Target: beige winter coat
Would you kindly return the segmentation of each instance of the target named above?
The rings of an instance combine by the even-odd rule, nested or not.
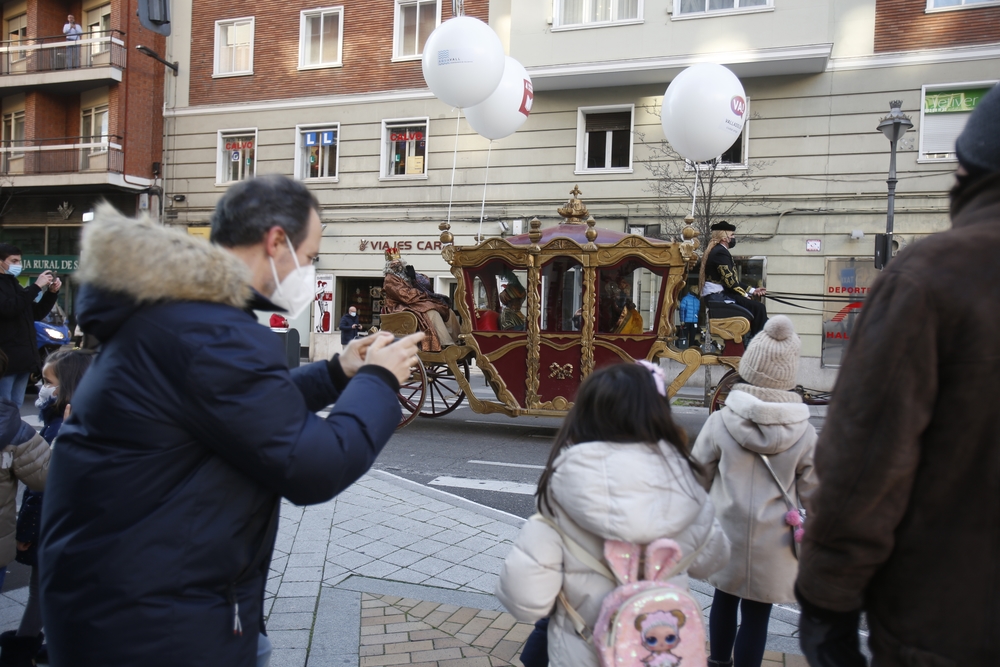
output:
[[[813,468],[813,454],[817,435],[809,421],[809,409],[805,404],[765,402],[743,391],[735,390],[728,395],[724,409],[711,415],[700,433],[693,450],[693,456],[706,467],[711,487],[710,495],[732,548],[732,555],[726,567],[707,578],[718,589],[741,598],[768,603],[794,603],[794,584],[799,566],[793,550],[791,529],[784,520],[788,508],[781,492],[758,454],[767,454],[775,472],[792,498],[799,498],[799,508],[818,483]]]
[[[723,566],[729,557],[729,546],[707,493],[697,482],[686,460],[665,442],[655,448],[649,445],[590,442],[569,447],[557,458],[550,485],[553,519],[566,534],[601,561],[605,539],[621,540],[644,545],[664,536],[676,540],[685,554],[706,545],[689,570],[689,575],[702,579]],[[564,590],[569,601],[592,628],[598,617],[602,600],[616,585],[569,554],[559,534],[544,522],[534,518],[525,524],[503,566],[496,594],[505,607],[521,622],[534,622],[551,614],[559,591]],[[562,605],[556,606],[548,631],[549,658],[551,667],[597,667],[598,659],[592,648],[577,636]],[[687,586],[687,576],[680,575],[673,582]]]
[[[24,425],[22,432],[30,430],[31,437],[18,444],[11,444],[1,450],[5,460],[10,455],[11,466],[0,470],[0,566],[5,566],[16,559],[16,499],[18,488],[18,480],[23,481],[32,491],[44,491],[51,451],[48,443],[29,426]]]

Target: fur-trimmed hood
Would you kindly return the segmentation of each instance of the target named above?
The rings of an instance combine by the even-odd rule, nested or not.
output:
[[[105,340],[140,306],[163,301],[188,301],[218,303],[244,309],[252,296],[250,269],[235,256],[201,238],[155,224],[144,217],[136,219],[126,217],[109,204],[103,203],[97,207],[94,220],[84,227],[81,248],[80,267],[75,279],[82,285],[78,300],[80,323],[85,331]]]
[[[801,403],[778,403],[766,402],[745,392],[734,389],[726,399],[726,406],[722,413],[723,422],[733,439],[746,449],[768,455],[781,452],[789,448],[801,438],[808,427],[810,414],[808,406]]]

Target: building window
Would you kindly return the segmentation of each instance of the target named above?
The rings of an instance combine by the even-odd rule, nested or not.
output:
[[[399,59],[420,57],[428,37],[439,24],[440,20],[440,0],[396,0],[395,29],[395,58]]]
[[[98,39],[103,40],[94,43],[90,46],[93,56],[106,52],[110,50],[110,42],[111,28],[111,4],[109,3],[95,9],[86,12],[87,39]]]
[[[773,7],[773,0],[674,0],[674,15],[707,14],[718,12],[725,13],[748,9]]]
[[[225,184],[248,179],[254,177],[256,165],[256,151],[257,129],[247,129],[243,130],[219,131],[219,150],[217,184]]]
[[[987,5],[1000,5],[1000,0],[927,0],[926,11],[946,10],[968,8]]]
[[[108,124],[109,120],[109,108],[106,104],[88,109],[82,110],[81,137],[81,143],[91,144],[90,149],[91,154],[104,152],[108,150],[109,132]]]
[[[295,177],[300,180],[315,179],[337,180],[338,176],[339,140],[339,123],[333,125],[297,127],[297,161],[295,171]]]
[[[981,82],[946,86],[924,86],[922,92],[919,145],[919,160],[956,160],[955,143],[964,128],[969,116],[986,94],[997,82]]]
[[[216,22],[215,57],[214,76],[220,76],[245,75],[253,73],[254,24],[254,17],[245,18]]]
[[[24,140],[25,136],[25,111],[17,111],[3,115],[3,146],[6,157],[13,158],[17,158],[23,156],[23,150],[15,150],[22,148],[25,144]]]
[[[27,14],[22,14],[7,20],[7,33],[10,47],[18,45],[26,40],[27,30]],[[27,51],[15,51],[10,53],[11,61],[20,61],[26,59]]]
[[[641,0],[557,0],[558,6],[556,14],[559,26],[582,25],[641,20],[642,13]]]
[[[579,109],[578,129],[577,172],[600,171],[632,171],[632,137],[633,105],[624,107],[611,107],[583,108]]]
[[[340,66],[342,62],[343,7],[328,8],[302,11],[300,25],[300,68],[312,68]]]
[[[382,178],[426,178],[426,166],[428,127],[428,118],[418,119],[383,121],[383,131]]]

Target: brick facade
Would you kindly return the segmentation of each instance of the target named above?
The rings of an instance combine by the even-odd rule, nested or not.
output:
[[[875,52],[908,51],[993,43],[1000,42],[1000,6],[971,7],[967,9],[927,13],[927,0],[876,0]]]
[[[221,0],[213,3],[195,2],[193,8],[192,29],[190,104],[197,105],[247,102],[262,100],[425,88],[420,61],[392,62],[394,10],[394,0],[343,0],[344,16],[342,67],[299,71],[299,48],[300,11],[323,5],[312,0]],[[216,20],[255,16],[253,75],[213,79]],[[488,0],[466,0],[465,15],[488,20]],[[442,0],[442,22],[452,17],[451,2]]]

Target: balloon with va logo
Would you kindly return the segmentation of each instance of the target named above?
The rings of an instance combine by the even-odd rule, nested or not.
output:
[[[471,127],[482,136],[491,140],[501,139],[514,133],[520,128],[529,116],[533,101],[533,90],[531,80],[524,67],[516,60],[508,56],[505,60],[505,66],[502,78],[495,91],[484,101],[477,105],[465,109],[465,115]]]
[[[422,70],[426,83],[438,99],[453,107],[467,108],[482,102],[495,90],[503,75],[505,54],[501,41],[495,32],[484,22],[468,16],[460,16],[448,20],[430,34],[424,48],[422,58]]]
[[[661,112],[661,122],[666,139],[679,154],[692,161],[701,162],[716,158],[731,147],[739,137],[746,119],[746,97],[742,84],[733,72],[721,65],[705,63],[689,67],[680,73],[669,85],[664,96]]]

